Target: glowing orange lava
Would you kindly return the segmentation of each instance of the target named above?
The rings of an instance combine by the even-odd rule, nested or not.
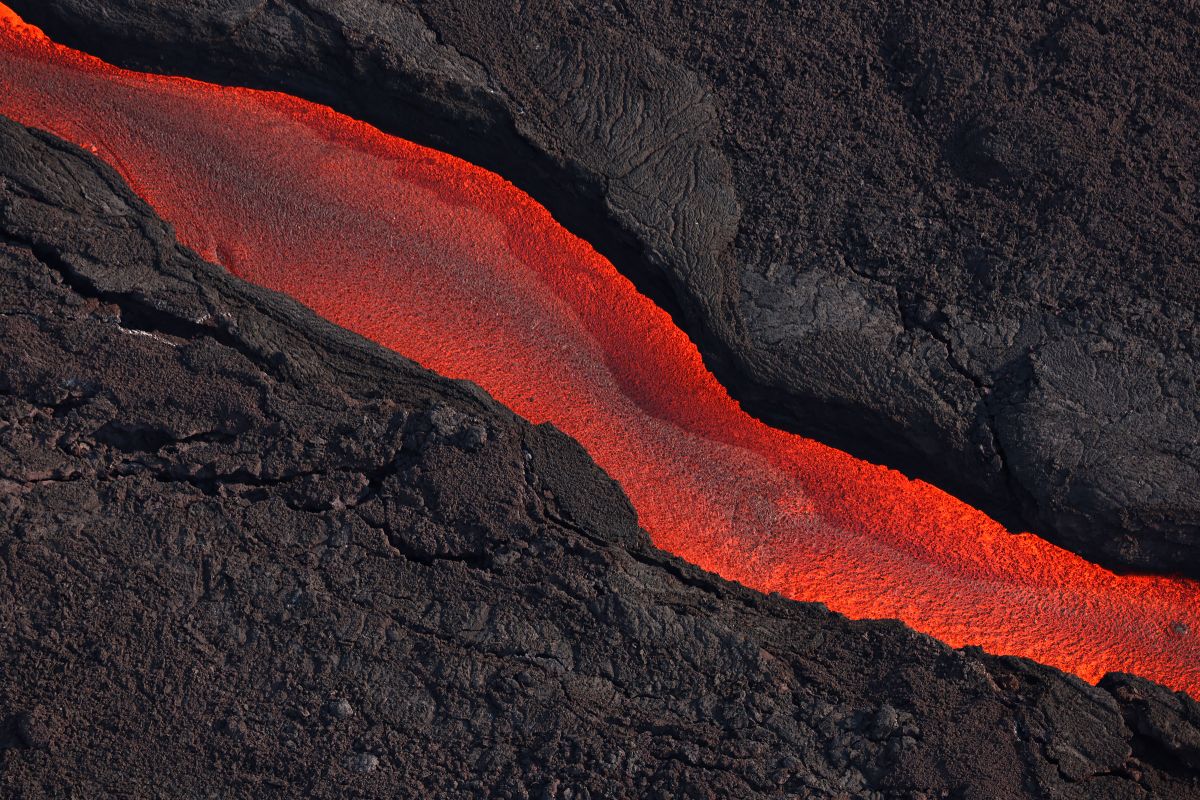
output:
[[[743,413],[705,368],[694,346],[673,322],[586,244],[565,231],[534,201],[494,174],[289,96],[128,72],[54,44],[0,5],[0,112],[96,150],[177,229],[180,240],[247,280],[290,294],[322,315],[446,375],[473,380],[528,420],[550,421],[579,440],[627,492],[656,544],[714,572],[762,590],[821,602],[854,618],[894,617],[953,645],[976,644],[993,652],[1030,657],[1095,680],[1108,670],[1132,671],[1200,696],[1200,585],[1186,580],[1114,575],[1034,536],[1009,534],[988,517],[933,487],[805,439],[770,428]]]

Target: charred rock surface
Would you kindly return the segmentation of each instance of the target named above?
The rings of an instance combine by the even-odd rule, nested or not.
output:
[[[166,5],[148,0],[12,0],[12,6],[57,39],[123,65],[293,92],[501,172],[543,202],[567,227],[591,241],[681,321],[723,383],[757,416],[939,484],[1014,527],[1031,529],[1112,567],[1200,574],[1200,424],[1197,420],[1197,233],[1198,21],[1195,11],[1133,2],[1012,4],[940,2],[919,4],[567,3],[344,0],[194,0]]]
[[[433,796],[544,797],[1200,797],[1200,708],[1189,698],[1136,678],[1112,674],[1099,688],[1029,662],[948,648],[892,622],[850,622],[817,606],[757,595],[652,549],[619,489],[563,434],[523,422],[470,385],[448,381],[321,320],[288,299],[242,283],[188,251],[108,167],[80,149],[4,120],[0,122],[0,684],[0,794],[7,796],[386,796],[423,791]]]

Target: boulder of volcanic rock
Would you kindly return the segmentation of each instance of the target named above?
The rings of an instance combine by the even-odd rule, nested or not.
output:
[[[603,798],[608,797],[1006,797],[1087,798],[1200,797],[1197,705],[1136,677],[1112,676],[1100,688],[1029,662],[951,649],[892,622],[852,622],[819,606],[760,596],[652,549],[620,489],[562,433],[518,419],[470,384],[446,380],[318,318],[291,300],[242,283],[177,244],[170,229],[93,155],[0,119],[0,626],[0,796],[389,797]]]
[[[1112,567],[1200,574],[1200,461],[1197,231],[1200,20],[1183,6],[1118,0],[1098,6],[1068,2],[1015,5],[971,2],[808,4],[563,2],[559,4],[374,0],[187,0],[166,6],[152,0],[11,0],[13,7],[58,39],[128,66],[290,91],[498,171],[529,191],[571,229],[592,242],[680,320],[719,377],[750,411],[766,420],[928,479],[1017,528],[1027,528]]]

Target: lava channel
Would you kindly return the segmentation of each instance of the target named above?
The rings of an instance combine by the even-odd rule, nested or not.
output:
[[[954,646],[970,644],[1047,663],[1093,681],[1109,670],[1133,672],[1200,696],[1200,584],[1177,578],[1116,575],[1030,534],[1013,535],[979,511],[924,483],[764,424],[745,414],[704,366],[696,348],[671,320],[587,244],[565,231],[540,205],[495,174],[290,96],[126,71],[55,44],[0,5],[0,113],[88,147],[110,163],[176,230],[182,242],[246,280],[289,294],[325,317],[450,377],[470,379],[530,421],[551,422],[572,436],[623,486],[655,544],[706,569],[760,590],[823,604],[854,618],[897,618]]]

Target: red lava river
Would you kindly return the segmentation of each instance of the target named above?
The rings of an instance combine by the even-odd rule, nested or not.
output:
[[[177,231],[182,242],[249,281],[289,294],[330,320],[397,351],[444,375],[473,380],[514,411],[535,422],[549,421],[576,438],[626,490],[655,544],[729,579],[801,600],[819,601],[854,618],[897,618],[946,642],[1032,658],[1094,681],[1107,671],[1130,671],[1200,696],[1200,584],[1186,580],[1113,574],[1029,534],[1013,535],[985,515],[931,486],[806,439],[770,428],[745,414],[707,370],[689,339],[589,245],[568,233],[539,205],[499,176],[290,96],[127,72],[51,42],[0,5],[0,113],[90,148],[115,167]]]

